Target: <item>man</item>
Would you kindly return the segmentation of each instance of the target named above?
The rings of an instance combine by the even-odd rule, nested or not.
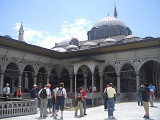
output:
[[[9,98],[10,91],[9,84],[10,83],[6,83],[6,87],[3,88],[3,97]]]
[[[142,99],[142,94],[140,90],[141,88],[139,84],[137,91],[138,97],[138,106],[143,106]]]
[[[145,112],[145,114],[143,118],[149,118],[149,102],[148,104],[149,100],[149,95],[150,91],[148,87],[148,84],[141,85],[142,88],[140,90],[142,94],[142,99],[143,105]]]
[[[48,102],[49,114],[53,113],[52,112],[52,105],[51,92],[50,87],[52,86],[49,84],[47,84],[47,90],[46,88]]]
[[[84,86],[82,84],[82,98],[84,111],[84,115],[88,115],[86,113],[86,99],[87,95],[86,97],[86,91],[84,90]]]
[[[108,118],[115,118],[113,115],[115,102],[114,99],[115,94],[116,96],[116,92],[114,88],[112,88],[112,83],[110,83],[108,88],[107,88],[108,102],[107,100],[108,114]]]
[[[59,109],[60,106],[61,113],[61,117],[59,118],[63,119],[63,117],[64,106],[66,95],[66,91],[64,87],[64,83],[62,82],[60,82],[59,86],[60,87],[55,90],[55,96],[54,94],[56,103],[56,108],[54,116],[54,119],[58,119],[57,118],[56,114]]]
[[[54,116],[56,108],[55,97],[55,91],[57,90],[58,86],[59,85],[54,85],[54,89],[52,91],[52,96],[53,108],[52,113],[53,111],[52,116]]]
[[[31,91],[31,98],[33,99],[37,99],[37,85],[33,85],[33,87]]]
[[[48,102],[46,88],[47,90],[47,85],[45,85],[45,87],[40,90],[38,94],[39,99],[40,97],[41,102],[40,115],[40,117],[47,117],[47,104]]]
[[[153,101],[155,98],[155,94],[156,90],[155,85],[154,87],[152,83],[149,84],[151,85],[147,87],[150,89],[150,95],[149,93],[150,97],[150,102],[152,108],[153,106]]]

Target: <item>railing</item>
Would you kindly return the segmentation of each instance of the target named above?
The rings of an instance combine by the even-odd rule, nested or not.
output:
[[[14,101],[17,99],[7,99],[10,101],[1,101],[0,104],[0,118],[10,117],[23,115],[36,114],[37,112],[37,102],[34,100],[24,100]]]

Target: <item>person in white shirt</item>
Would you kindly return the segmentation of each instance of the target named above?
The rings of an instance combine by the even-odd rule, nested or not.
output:
[[[53,113],[52,112],[52,105],[51,92],[50,87],[52,86],[49,84],[47,84],[47,88],[46,89],[48,102],[49,114]]]
[[[9,83],[6,83],[6,87],[3,88],[3,97],[4,97],[8,98],[10,93]]]

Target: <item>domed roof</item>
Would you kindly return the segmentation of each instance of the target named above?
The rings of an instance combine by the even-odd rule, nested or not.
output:
[[[92,28],[95,28],[93,27],[98,28],[105,25],[112,26],[110,25],[116,26],[117,25],[121,26],[126,27],[126,25],[118,19],[114,17],[107,16],[107,17],[101,19],[96,23],[94,24]]]
[[[66,49],[65,49],[61,47],[58,47],[56,48],[51,49],[58,52],[66,52]]]
[[[70,45],[66,47],[66,50],[73,49],[77,49],[79,47],[75,45]]]
[[[87,42],[82,45],[86,46],[97,46],[97,44],[93,42]]]
[[[124,38],[130,39],[128,38],[140,38],[137,36],[133,35],[129,35]]]
[[[103,41],[104,42],[116,42],[118,41],[112,38],[108,38]]]

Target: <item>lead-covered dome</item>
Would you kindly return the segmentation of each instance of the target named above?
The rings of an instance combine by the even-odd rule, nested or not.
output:
[[[116,17],[112,17],[108,16],[106,17],[101,19],[93,25],[93,26],[90,31],[89,30],[87,34],[88,36],[88,40],[92,40],[99,39],[107,38],[115,36],[123,35],[127,36],[132,34],[132,31],[122,22]]]

